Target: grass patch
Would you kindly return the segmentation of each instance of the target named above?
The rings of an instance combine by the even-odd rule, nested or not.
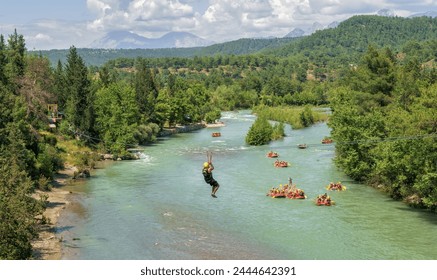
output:
[[[257,106],[252,110],[260,117],[265,118],[269,120],[290,124],[294,129],[298,129],[306,127],[318,122],[327,121],[329,117],[327,113],[322,111],[317,111],[312,107],[308,106],[300,107],[277,107]]]

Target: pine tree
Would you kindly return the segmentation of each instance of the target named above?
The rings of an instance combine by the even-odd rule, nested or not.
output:
[[[0,86],[1,84],[5,85],[7,82],[6,69],[7,61],[6,50],[6,46],[3,35],[1,33],[0,36]]]
[[[65,78],[67,94],[66,97],[66,105],[65,112],[67,121],[80,136],[86,136],[81,138],[88,141],[93,134],[94,136],[94,125],[95,117],[93,104],[94,102],[94,95],[90,89],[90,81],[88,78],[88,71],[82,59],[78,54],[76,49],[73,45],[70,49],[67,59],[67,63],[65,67]]]
[[[10,66],[10,75],[18,78],[24,76],[25,70],[25,50],[26,52],[25,41],[23,35],[18,35],[16,29],[14,34],[10,35],[8,42],[8,55]]]
[[[66,86],[65,75],[64,71],[63,66],[60,60],[58,60],[57,66],[55,70],[54,71],[54,91],[57,98],[58,110],[62,112],[64,112],[66,108],[67,98]]]

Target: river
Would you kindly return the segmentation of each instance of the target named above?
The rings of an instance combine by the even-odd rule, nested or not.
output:
[[[321,145],[319,141],[331,131],[324,122],[305,129],[293,130],[287,125],[285,138],[260,147],[247,146],[244,139],[255,117],[244,112],[223,112],[222,119],[227,126],[219,128],[209,128],[161,139],[156,144],[146,147],[140,160],[116,162],[96,171],[93,177],[83,185],[74,187],[74,192],[79,192],[72,205],[60,218],[57,234],[62,237],[64,250],[63,259],[106,260],[227,259],[372,260],[437,259],[437,215],[408,207],[404,203],[392,200],[384,194],[370,187],[352,181],[333,164],[334,145]],[[287,183],[289,177],[293,178],[293,183],[306,192],[307,200],[274,199],[265,195],[271,187]],[[206,159],[206,151],[213,151],[214,176],[221,185],[216,198],[210,197],[210,187],[204,182],[201,173],[202,164]],[[345,192],[329,192],[336,205],[329,207],[315,206],[313,198],[326,192],[325,187],[328,183],[342,181],[348,187]],[[274,159],[266,158],[266,153],[271,150],[278,152],[281,159],[292,163],[289,168],[277,168],[273,166]],[[308,143],[308,149],[297,149],[299,143]],[[213,138],[210,133],[220,131],[221,137]]]

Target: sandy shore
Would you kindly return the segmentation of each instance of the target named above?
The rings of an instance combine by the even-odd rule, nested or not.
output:
[[[222,122],[218,122],[216,123],[206,124],[206,127],[209,128],[215,128],[227,126]]]
[[[43,260],[60,260],[62,256],[62,240],[56,236],[56,224],[61,213],[67,206],[70,202],[68,197],[72,194],[68,191],[62,189],[73,176],[74,170],[73,168],[66,168],[65,170],[61,171],[55,176],[52,189],[51,191],[37,191],[34,197],[39,197],[39,195],[47,195],[47,207],[43,215],[48,219],[48,224],[41,226],[38,239],[37,239],[32,242],[34,259]]]

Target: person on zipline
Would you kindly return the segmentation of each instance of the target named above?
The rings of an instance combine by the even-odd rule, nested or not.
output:
[[[214,170],[214,167],[212,163],[212,153],[211,155],[208,151],[207,155],[207,159],[208,161],[203,164],[202,174],[203,174],[205,182],[210,185],[212,186],[212,190],[211,195],[212,197],[217,198],[216,193],[219,188],[219,183],[214,179],[212,174],[212,170]]]

